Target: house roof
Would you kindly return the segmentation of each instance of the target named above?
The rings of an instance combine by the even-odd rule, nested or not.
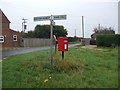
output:
[[[14,32],[21,33],[18,31],[16,31],[12,29],[9,29]]]
[[[7,20],[7,23],[10,23],[9,19],[8,19],[1,9],[0,10],[0,15],[1,17],[0,18],[3,18],[1,19],[0,20],[2,20],[2,24],[3,23],[5,22],[5,24]],[[13,32],[20,33],[20,32],[13,30],[9,28],[9,30]]]
[[[10,23],[9,19],[8,19],[1,9],[0,8],[0,13],[2,17],[0,17],[0,18],[5,17],[6,20]]]

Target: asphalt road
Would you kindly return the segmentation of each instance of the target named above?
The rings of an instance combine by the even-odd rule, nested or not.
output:
[[[50,46],[45,46],[47,47],[40,47],[26,48],[21,48],[7,49],[3,49],[2,52],[2,57],[3,59],[10,56],[20,54],[24,54],[25,53],[38,51],[48,49],[50,49]],[[69,44],[68,48],[69,47],[72,47],[77,45],[81,45],[79,44]]]

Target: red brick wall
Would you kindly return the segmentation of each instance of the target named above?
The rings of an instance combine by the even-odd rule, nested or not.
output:
[[[10,22],[4,14],[3,12],[2,15],[2,22],[3,30],[6,29],[8,29],[9,31]]]
[[[11,47],[10,38],[11,40],[10,34],[10,30],[4,29],[3,28],[2,34],[4,37],[4,42],[2,43],[2,47]]]
[[[4,39],[4,43],[2,43],[2,47],[4,48],[5,47],[20,47],[20,33],[12,30],[6,30],[4,29],[2,33],[3,33]],[[17,35],[17,41],[13,41],[13,35]]]
[[[20,33],[15,31],[11,30],[11,46],[14,47],[19,47],[20,45],[20,37],[21,37]],[[17,41],[13,41],[13,35],[17,35]]]
[[[9,27],[10,23],[10,22],[4,14],[3,12],[2,15],[2,36],[4,36],[4,43],[3,41],[2,46],[3,48],[8,47],[19,47],[20,45],[20,33],[10,29]],[[13,41],[13,35],[17,35],[17,41]]]
[[[11,46],[10,43],[10,34],[9,25],[10,23],[4,15],[3,13],[2,15],[2,36],[4,36],[4,42],[2,43],[2,47],[10,47]]]

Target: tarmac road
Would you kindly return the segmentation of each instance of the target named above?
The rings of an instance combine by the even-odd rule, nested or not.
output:
[[[2,52],[2,57],[3,59],[13,55],[22,54],[30,52],[40,51],[41,50],[50,49],[50,46],[46,46],[44,47],[40,47],[26,48],[21,48],[7,49],[3,49]],[[68,47],[73,47],[77,45],[81,45],[79,44],[69,44]]]

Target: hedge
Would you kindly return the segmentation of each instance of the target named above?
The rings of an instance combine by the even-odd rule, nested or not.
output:
[[[120,34],[97,34],[96,38],[97,46],[102,46],[109,47],[114,46],[112,47],[119,46],[120,46]]]
[[[75,42],[79,41],[79,38],[77,37],[68,37],[68,42]]]

